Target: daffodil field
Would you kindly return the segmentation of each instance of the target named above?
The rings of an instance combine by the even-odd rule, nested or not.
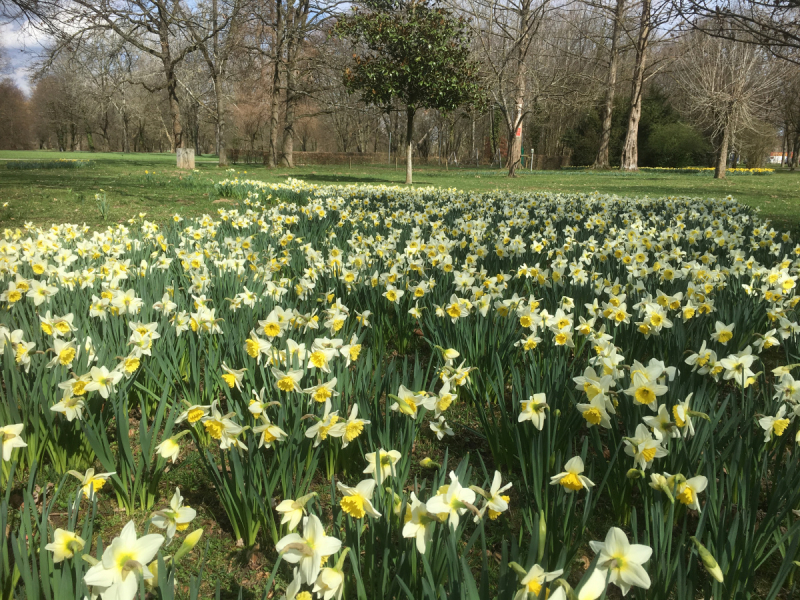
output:
[[[0,583],[1,599],[164,598],[213,596],[213,582],[203,581],[204,536],[184,490],[167,484],[170,474],[191,456],[202,462],[233,552],[265,549],[272,558],[264,598],[591,600],[596,598],[723,599],[791,597],[800,558],[800,467],[795,454],[800,435],[800,328],[798,321],[800,246],[733,199],[633,199],[601,195],[466,193],[450,189],[279,184],[233,179],[215,184],[220,196],[234,200],[215,214],[158,225],[141,215],[99,231],[75,225],[5,230],[0,245],[0,311],[2,481]],[[127,516],[110,540],[98,535],[104,503]],[[45,469],[56,476],[52,487],[38,487]],[[455,450],[464,437],[470,440],[468,452]]]

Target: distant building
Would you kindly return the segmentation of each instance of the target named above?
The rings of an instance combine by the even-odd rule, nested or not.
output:
[[[793,153],[787,152],[770,152],[769,163],[772,164],[784,164],[788,163],[791,159]]]

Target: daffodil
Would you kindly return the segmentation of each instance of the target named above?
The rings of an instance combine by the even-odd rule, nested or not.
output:
[[[372,498],[376,484],[375,479],[367,479],[360,482],[354,487],[347,486],[340,482],[337,482],[337,487],[343,495],[340,504],[343,511],[352,517],[358,519],[363,518],[366,514],[373,518],[378,518],[382,515],[376,510],[372,504]]]
[[[430,498],[426,504],[429,512],[439,515],[444,515],[447,519],[449,523],[454,529],[458,527],[460,516],[472,508],[477,512],[473,504],[475,501],[476,495],[474,491],[468,488],[463,487],[455,473],[451,471],[449,476],[451,481],[446,490]]]
[[[442,440],[446,436],[454,436],[454,432],[450,427],[445,420],[444,416],[440,415],[436,421],[430,421],[430,427],[436,436],[438,440]]]
[[[289,524],[289,531],[293,531],[298,525],[306,513],[306,504],[316,496],[316,493],[311,493],[296,500],[290,499],[285,499],[277,505],[275,510],[282,514],[281,524]]]
[[[698,495],[707,487],[708,481],[705,476],[700,475],[684,481],[677,486],[674,497],[682,503],[699,512],[701,511]]]
[[[661,446],[661,441],[654,438],[650,433],[644,424],[639,424],[636,429],[635,436],[631,438],[624,438],[625,448],[626,454],[633,457],[635,463],[643,470],[650,468],[655,458],[666,456],[669,452]]]
[[[582,474],[584,470],[584,463],[580,456],[575,456],[565,463],[563,472],[551,477],[550,485],[561,485],[565,490],[568,493],[594,487],[594,483]]]
[[[182,531],[186,529],[191,521],[196,517],[196,510],[190,507],[183,505],[183,498],[178,487],[174,494],[171,499],[169,508],[158,511],[154,514],[151,520],[152,525],[161,529],[166,529],[166,534],[167,540],[171,540],[177,531]]]
[[[24,424],[11,424],[0,427],[0,442],[2,442],[2,453],[3,461],[10,461],[12,453],[15,448],[20,448],[28,446],[21,437],[24,429]]]
[[[97,391],[104,399],[108,399],[109,396],[115,389],[116,384],[122,379],[123,375],[117,371],[110,371],[104,366],[102,367],[92,367],[90,371],[91,381],[85,385],[86,391]]]
[[[53,541],[45,546],[46,550],[53,552],[53,562],[58,563],[68,558],[72,558],[76,552],[80,552],[85,547],[85,541],[79,536],[73,532],[58,528],[53,532]]]
[[[63,398],[60,402],[50,407],[50,411],[61,413],[66,417],[68,422],[71,422],[75,419],[82,420],[85,403],[82,398],[73,396],[68,396]]]
[[[311,396],[312,400],[318,403],[323,403],[331,398],[339,395],[339,393],[335,390],[337,382],[337,378],[335,377],[329,381],[304,389],[303,392]]]
[[[415,539],[416,548],[421,554],[425,554],[432,539],[434,529],[437,522],[436,518],[429,513],[426,504],[420,501],[414,492],[411,492],[410,498],[410,502],[405,509],[405,523],[402,532],[403,538],[411,538]]]
[[[520,582],[523,587],[514,595],[514,600],[538,600],[541,596],[543,586],[547,583],[556,579],[562,575],[563,571],[561,569],[551,572],[545,572],[543,568],[538,564],[534,564]]]
[[[324,560],[339,551],[341,547],[341,541],[331,536],[327,536],[319,519],[314,515],[303,518],[303,536],[292,532],[280,540],[276,545],[277,552],[281,553],[284,560],[292,564],[297,564],[302,583],[311,584],[317,579]]]
[[[164,541],[164,536],[157,534],[149,534],[137,539],[134,523],[129,520],[118,537],[113,539],[110,545],[106,547],[100,562],[89,569],[84,576],[84,582],[93,588],[105,600],[133,600],[139,589],[139,577],[147,580],[154,577],[146,565],[153,559]]]
[[[715,324],[715,332],[711,334],[711,338],[721,344],[726,346],[733,336],[733,331],[735,327],[735,322],[727,325],[722,322],[718,321]]]
[[[235,387],[241,392],[244,375],[248,369],[233,369],[229,367],[223,362],[220,366],[224,372],[221,376],[230,389]]]
[[[658,409],[657,415],[653,416],[647,416],[643,417],[643,421],[651,428],[656,439],[663,440],[673,438],[677,438],[681,436],[679,427],[670,420],[670,415],[666,405],[661,404]]]
[[[165,439],[155,449],[160,456],[175,463],[180,453],[181,448],[176,435]]]
[[[350,413],[347,420],[344,424],[342,439],[342,448],[345,448],[361,434],[365,425],[371,424],[371,420],[360,419],[358,416],[358,405],[354,404],[351,409]]]
[[[611,422],[609,412],[614,414],[614,409],[613,404],[608,397],[602,394],[598,394],[593,396],[589,403],[580,403],[576,405],[581,414],[586,421],[589,427],[599,425],[607,429],[611,429]]]
[[[518,422],[529,421],[539,430],[543,428],[546,416],[545,411],[548,407],[545,393],[536,393],[527,399],[521,402],[521,410],[518,418]]]
[[[759,424],[765,432],[765,442],[769,442],[774,436],[781,437],[790,423],[790,419],[785,417],[787,411],[786,409],[786,405],[781,405],[775,416],[766,416],[759,419]]]
[[[104,487],[109,477],[117,473],[113,472],[95,474],[94,468],[90,468],[83,474],[73,470],[67,472],[80,480],[79,481],[84,495],[87,499],[91,499],[98,491]]]
[[[368,474],[372,474],[378,483],[382,483],[388,476],[397,476],[396,466],[401,458],[401,452],[394,450],[387,451],[379,449],[374,452],[365,454],[365,458],[368,464],[363,473]]]
[[[620,528],[612,527],[608,532],[604,542],[590,541],[590,546],[593,551],[598,554],[597,565],[597,570],[608,578],[608,582],[617,585],[620,589],[623,595],[627,595],[632,587],[638,587],[649,590],[651,579],[642,565],[648,561],[652,554],[652,549],[648,546],[637,544],[630,544],[624,532]]]
[[[326,399],[323,417],[317,420],[317,422],[306,430],[305,437],[314,439],[314,447],[318,446],[321,442],[326,440],[329,437],[342,437],[345,432],[345,424],[340,422],[340,418],[337,411],[331,412],[331,402]]]
[[[657,398],[667,393],[668,387],[658,381],[663,371],[656,365],[649,365],[646,367],[635,360],[631,370],[631,386],[623,392],[632,397],[635,402],[649,407],[653,412],[657,410]]]
[[[259,443],[259,447],[271,448],[273,443],[284,441],[287,437],[286,432],[270,421],[266,413],[262,412],[259,416],[259,424],[253,427],[253,433],[260,436]]]
[[[272,367],[272,373],[275,378],[275,385],[277,389],[283,392],[301,392],[302,390],[299,384],[305,371],[298,369],[284,372]]]
[[[504,512],[509,508],[509,497],[503,493],[514,485],[510,482],[504,485],[502,483],[502,477],[500,471],[495,471],[491,486],[488,492],[473,486],[470,489],[483,496],[485,501],[480,510],[480,514],[475,517],[475,522],[478,522],[484,513],[488,513],[490,519],[495,520]]]

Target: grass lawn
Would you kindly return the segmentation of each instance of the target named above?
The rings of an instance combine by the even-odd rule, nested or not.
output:
[[[61,153],[46,151],[0,151],[0,202],[9,202],[9,207],[0,211],[0,221],[5,227],[29,221],[39,225],[65,221],[100,225],[104,224],[94,194],[104,193],[110,205],[107,223],[122,221],[139,212],[147,212],[150,218],[161,222],[174,213],[194,215],[215,211],[225,201],[214,197],[209,183],[234,175],[219,167],[213,157],[200,157],[196,160],[197,174],[177,171],[173,154]],[[780,170],[769,176],[733,175],[724,180],[714,180],[710,175],[573,171],[523,172],[515,179],[508,179],[503,171],[472,167],[446,169],[434,165],[415,168],[415,185],[447,187],[478,191],[503,190],[584,193],[598,192],[623,196],[660,196],[733,197],[760,210],[761,216],[772,220],[778,229],[800,229],[800,172]],[[230,165],[240,177],[276,182],[292,177],[320,184],[404,184],[404,168],[391,166],[303,165],[293,168],[267,169],[261,165]],[[94,161],[92,166],[76,169],[10,170],[5,163],[14,160],[51,160],[74,158]]]

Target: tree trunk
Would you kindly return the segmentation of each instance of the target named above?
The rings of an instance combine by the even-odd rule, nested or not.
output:
[[[413,144],[412,136],[413,134],[413,126],[415,111],[413,108],[407,108],[407,120],[406,143],[407,154],[406,155],[406,184],[412,184],[412,174],[413,166],[412,162]]]
[[[293,142],[295,133],[294,129],[295,119],[295,111],[297,100],[297,96],[295,88],[297,76],[297,60],[298,44],[294,39],[290,39],[287,45],[286,86],[284,125],[282,155],[281,163],[290,168],[294,168],[293,159]],[[294,18],[290,21],[294,25]],[[287,21],[287,27],[291,24]]]
[[[521,130],[522,126],[522,103],[516,105],[515,114],[513,120],[513,128],[509,133],[510,142],[508,152],[508,177],[516,177],[516,171],[520,165],[521,157],[522,134]]]
[[[643,84],[649,38],[651,31],[650,16],[651,0],[642,0],[642,9],[640,29],[636,45],[636,57],[633,76],[632,87],[631,105],[625,142],[623,148],[620,169],[634,171],[638,169],[638,132],[641,113]]]
[[[610,167],[609,154],[613,109],[619,55],[618,44],[619,30],[623,16],[625,0],[617,0],[612,29],[612,35],[607,82],[607,86],[603,110],[602,130],[599,150],[593,168],[606,169]]]
[[[722,132],[716,160],[714,176],[715,179],[722,179],[726,177],[726,171],[728,154],[729,138],[729,128],[726,126]]]
[[[167,84],[166,86],[169,100],[170,114],[172,122],[172,140],[173,151],[185,147],[181,122],[180,106],[177,94],[177,79],[174,72],[174,68],[165,66],[167,77]]]

